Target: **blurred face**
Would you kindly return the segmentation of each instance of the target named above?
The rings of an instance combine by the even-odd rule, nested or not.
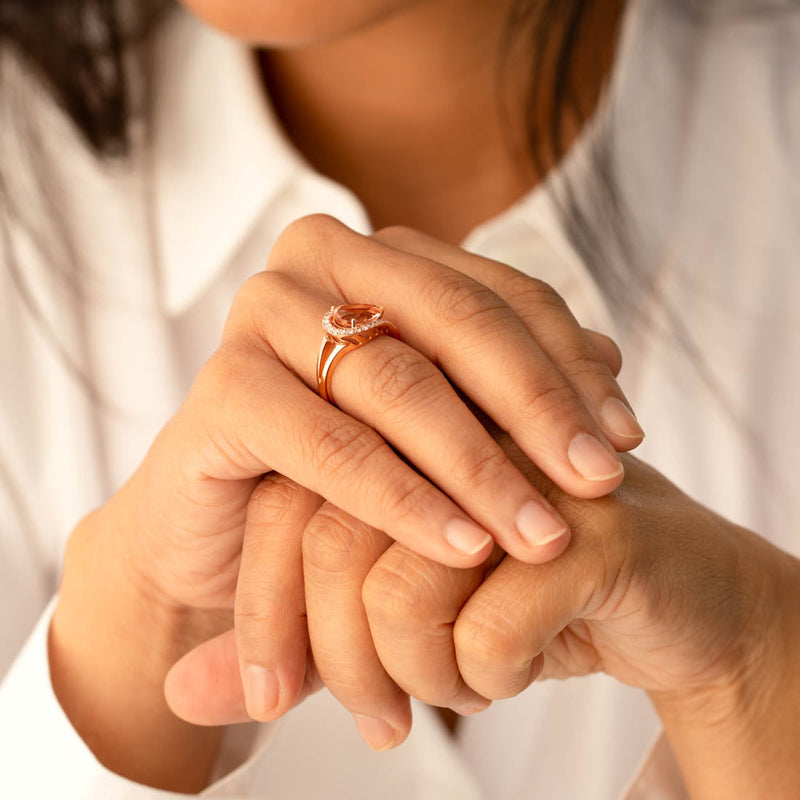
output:
[[[266,47],[309,45],[338,38],[371,26],[402,10],[432,0],[180,0],[183,4],[212,26],[246,42]]]

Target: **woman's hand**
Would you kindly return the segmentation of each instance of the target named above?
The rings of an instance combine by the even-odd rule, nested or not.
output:
[[[725,520],[690,499],[658,473],[633,457],[626,457],[626,482],[611,496],[589,502],[570,497],[554,487],[529,463],[511,440],[498,432],[505,449],[570,523],[574,535],[569,549],[553,562],[533,566],[507,556],[492,569],[455,570],[427,560],[399,545],[390,546],[372,567],[373,549],[384,539],[339,515],[330,527],[349,545],[334,550],[312,532],[306,546],[306,589],[312,647],[321,676],[348,708],[379,715],[390,682],[430,704],[451,706],[465,714],[480,711],[492,699],[513,697],[539,678],[563,678],[601,671],[648,692],[663,720],[693,798],[746,797],[795,797],[800,787],[796,750],[800,729],[800,562],[753,534]],[[404,738],[373,721],[374,746],[393,746]],[[363,599],[365,613],[335,616],[324,609],[354,608]],[[454,703],[468,691],[488,701]]]
[[[542,463],[562,462],[591,438],[585,430],[561,435],[579,401],[581,416],[590,407],[618,448],[629,448],[639,443],[642,433],[617,396],[607,397],[621,359],[615,345],[606,337],[580,329],[561,300],[549,288],[511,269],[407,229],[388,229],[370,238],[357,236],[333,220],[312,218],[313,232],[297,225],[273,251],[266,280],[272,292],[250,296],[228,333],[245,327],[246,341],[253,335],[254,314],[266,314],[270,325],[255,316],[258,340],[268,339],[278,356],[314,384],[314,349],[319,331],[313,320],[301,325],[300,314],[287,338],[288,310],[314,303],[315,293],[304,287],[306,281],[348,299],[362,299],[369,286],[379,286],[397,305],[386,310],[422,353],[389,338],[379,339],[344,360],[338,372],[336,394],[342,407],[378,429],[403,454],[489,527],[494,520],[495,539],[530,563],[554,558],[567,546],[566,524],[540,521],[549,505],[510,462],[432,362],[438,363],[496,413]],[[280,450],[274,469],[294,479],[295,486],[273,473],[264,479],[250,499],[242,562],[236,565],[239,575],[236,610],[239,655],[250,714],[261,720],[282,715],[303,694],[306,641],[299,530],[294,542],[279,535],[287,526],[306,524],[325,535],[325,517],[310,517],[323,500],[295,487],[309,485],[354,517],[394,535],[389,525],[376,525],[374,507],[354,514],[363,485],[354,473],[378,484],[383,470],[394,476],[395,467],[421,488],[411,494],[415,531],[410,545],[429,555],[430,525],[435,510],[428,499],[430,487],[390,453],[391,467],[350,469],[338,494],[318,488],[319,476],[287,467],[287,454]],[[564,474],[561,463],[549,470],[571,491],[594,497],[619,483],[621,467],[599,465],[592,482]],[[172,705],[187,719],[206,722],[219,717],[177,700],[198,693],[170,691]],[[511,529],[544,525],[538,545],[528,547]],[[522,508],[511,528],[497,524],[497,509]],[[385,488],[367,487],[373,496],[410,495],[396,483]],[[492,547],[483,547],[477,557],[457,559],[457,567],[484,561]],[[546,378],[551,387],[536,401],[530,399]],[[359,373],[374,369],[378,383],[368,373],[365,393]],[[224,382],[253,390],[242,377]],[[255,419],[246,433],[252,438],[262,423]],[[290,408],[291,425],[298,426],[298,409]],[[319,413],[320,401],[313,395],[308,405]],[[539,377],[531,383],[524,373],[532,369]],[[340,418],[341,413],[322,404],[322,410]],[[559,364],[564,372],[554,378],[553,366]],[[498,371],[505,377],[486,379]],[[529,424],[520,421],[534,412]],[[325,262],[318,253],[331,254]]]
[[[552,289],[507,267],[399,229],[364,238],[328,217],[309,217],[292,224],[275,245],[267,269],[244,284],[231,309],[220,348],[199,373],[183,406],[162,430],[136,473],[104,507],[78,527],[69,543],[59,601],[51,630],[51,661],[55,691],[77,728],[112,769],[161,786],[157,761],[180,749],[173,742],[148,755],[155,763],[130,771],[125,759],[137,759],[136,741],[147,738],[147,699],[123,681],[145,675],[149,695],[177,656],[230,624],[235,596],[239,618],[251,623],[241,665],[250,700],[259,718],[278,717],[307,689],[300,542],[272,534],[276,525],[303,530],[325,499],[425,556],[457,568],[482,564],[497,542],[524,562],[542,562],[555,557],[568,545],[569,527],[497,445],[461,399],[444,373],[507,428],[530,458],[567,491],[583,497],[602,496],[620,483],[623,468],[615,451],[638,445],[641,433],[597,347],[609,349],[608,341],[587,336]],[[341,411],[316,395],[315,357],[322,337],[320,318],[331,305],[366,300],[384,302],[387,318],[399,324],[404,342],[384,336],[344,358],[333,379]],[[264,635],[262,608],[279,596],[298,610]],[[276,471],[308,489],[301,502],[288,504],[281,484],[270,476]],[[112,678],[98,663],[97,652],[111,653],[122,672]],[[129,720],[127,747],[105,734],[119,730],[119,719]],[[180,781],[189,771],[176,769],[169,779]],[[275,661],[281,652],[291,653],[288,662]]]
[[[329,689],[354,715],[366,741],[377,750],[399,745],[411,726],[406,694],[470,715],[484,709],[492,699],[515,696],[538,678],[563,678],[601,671],[648,691],[665,724],[693,797],[759,796],[792,797],[800,785],[800,773],[793,751],[800,736],[800,676],[795,666],[800,655],[800,563],[757,536],[726,521],[690,499],[654,470],[629,456],[626,460],[627,481],[611,496],[589,502],[570,497],[550,484],[505,434],[494,431],[509,455],[572,524],[572,547],[550,564],[528,565],[501,554],[486,564],[466,571],[430,562],[330,505],[323,506],[303,534],[306,600],[311,647],[318,672]],[[189,691],[180,682],[202,673],[234,647],[230,635],[223,635],[194,652],[174,668],[172,690]],[[227,715],[246,717],[235,671],[228,672]]]
[[[505,266],[473,255],[453,266],[356,234],[329,217],[311,217],[292,224],[275,246],[266,271],[250,278],[237,297],[225,328],[222,345],[202,370],[181,410],[166,426],[126,490],[138,511],[135,561],[169,602],[218,607],[232,597],[248,502],[261,475],[275,470],[424,556],[458,568],[483,563],[495,542],[524,562],[547,560],[565,547],[567,526],[479,423],[449,381],[458,386],[515,438],[526,455],[567,492],[581,497],[601,497],[620,483],[623,468],[614,448],[631,449],[642,436],[605,361],[552,289]],[[324,402],[316,395],[315,360],[321,338],[320,319],[331,304],[365,299],[366,294],[386,302],[386,316],[399,324],[404,342],[383,336],[345,357],[333,380],[341,410]],[[463,252],[441,244],[442,262]],[[465,273],[465,267],[480,275],[482,283]]]

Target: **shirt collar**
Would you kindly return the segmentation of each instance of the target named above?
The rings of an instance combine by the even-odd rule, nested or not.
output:
[[[153,216],[160,280],[161,303],[167,313],[176,315],[186,310],[228,261],[272,198],[296,175],[308,167],[279,124],[260,79],[256,58],[249,47],[214,30],[180,9],[167,19],[156,40],[152,129],[153,189]]]
[[[252,48],[207,26],[185,10],[176,10],[159,33],[155,53],[154,112],[152,117],[153,209],[162,309],[176,316],[187,310],[226,265],[273,200],[294,181],[313,178],[315,195],[336,193],[330,207],[341,208],[343,188],[315,173],[286,135],[268,98]],[[543,187],[539,185],[517,204],[473,230],[462,244],[466,249],[483,250],[482,241],[508,235],[512,221],[522,215],[529,236],[533,206],[545,205]],[[366,230],[370,224],[357,198],[347,193],[351,207],[351,227]],[[598,122],[598,114],[568,155],[566,162],[578,162],[585,157],[589,132]],[[524,271],[538,274],[542,267],[508,260]],[[623,43],[630,39],[630,13],[626,13]],[[621,57],[617,59],[612,84],[618,83]],[[544,227],[558,230],[558,224],[549,219]],[[314,206],[307,211],[328,209]],[[554,173],[563,172],[563,164]]]

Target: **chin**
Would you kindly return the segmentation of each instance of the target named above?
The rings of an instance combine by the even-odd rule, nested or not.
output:
[[[405,7],[418,4],[421,0],[180,0],[180,2],[210,26],[247,43],[263,47],[296,47],[322,43],[347,36],[382,20]]]

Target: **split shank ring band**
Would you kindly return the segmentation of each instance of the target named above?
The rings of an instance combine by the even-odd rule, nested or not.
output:
[[[332,307],[323,317],[322,324],[325,334],[320,350],[317,362],[317,381],[319,394],[324,400],[333,403],[330,384],[333,371],[344,355],[383,335],[390,335],[399,339],[399,330],[396,325],[383,319],[383,306],[364,304],[345,304]]]

